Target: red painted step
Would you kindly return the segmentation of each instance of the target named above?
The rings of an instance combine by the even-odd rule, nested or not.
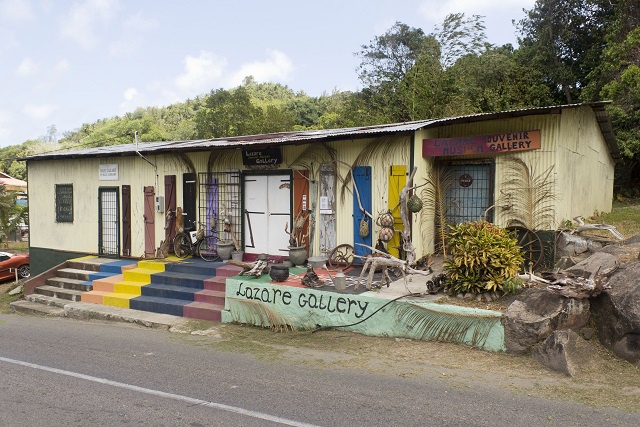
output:
[[[194,302],[202,302],[210,304],[214,304],[224,306],[225,304],[225,291],[219,291],[205,289],[194,293]]]
[[[221,322],[221,312],[225,309],[223,305],[205,303],[203,302],[193,302],[183,307],[183,316],[189,318],[212,321],[215,322]]]

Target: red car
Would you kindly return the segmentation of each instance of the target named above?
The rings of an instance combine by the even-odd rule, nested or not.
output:
[[[28,253],[18,254],[13,254],[5,252],[0,252],[0,280],[11,279],[15,279],[17,269],[17,275],[18,279],[26,278],[30,276],[30,265],[29,267],[30,259]]]

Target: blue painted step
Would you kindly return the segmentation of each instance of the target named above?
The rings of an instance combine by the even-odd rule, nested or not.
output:
[[[142,287],[141,286],[142,296],[146,296],[170,299],[176,299],[188,301],[190,302],[195,300],[194,294],[202,289],[190,287],[169,285],[164,284],[152,283]]]
[[[172,315],[177,316],[183,316],[183,307],[192,302],[185,300],[161,298],[149,296],[140,296],[130,300],[130,308],[138,310]]]
[[[88,275],[90,281],[91,281],[103,278],[110,277],[114,275],[113,273],[101,272],[93,272]]]
[[[204,280],[210,278],[211,276],[196,274],[169,272],[164,272],[156,273],[151,276],[151,282],[154,284],[159,284],[179,286],[188,287],[198,289],[204,289]]]
[[[184,273],[199,274],[209,277],[207,278],[215,277],[217,268],[226,264],[222,262],[207,262],[200,260],[193,260],[195,261],[190,261],[171,263],[165,264],[165,272],[173,272]]]
[[[100,271],[105,273],[122,274],[122,267],[125,266],[138,263],[136,261],[128,260],[118,260],[120,261],[115,261],[107,263],[100,265]]]

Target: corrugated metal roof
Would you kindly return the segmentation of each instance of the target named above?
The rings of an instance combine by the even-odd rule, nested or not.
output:
[[[394,134],[406,132],[413,132],[420,129],[452,124],[465,123],[539,114],[550,114],[557,110],[558,114],[563,108],[574,108],[586,105],[590,106],[594,109],[604,136],[610,148],[611,153],[614,158],[619,158],[620,154],[613,133],[610,120],[604,107],[611,102],[603,102],[584,104],[575,104],[505,111],[494,113],[486,113],[447,118],[361,127],[291,132],[199,140],[151,142],[126,144],[38,154],[20,159],[29,161],[91,157],[103,157],[126,156],[141,154],[157,154],[175,151],[207,151],[213,149],[253,147],[284,144],[285,145],[349,139],[367,138],[387,134]]]

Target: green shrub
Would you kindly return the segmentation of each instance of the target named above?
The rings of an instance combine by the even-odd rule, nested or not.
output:
[[[447,279],[446,285],[455,293],[479,293],[495,291],[505,292],[504,287],[506,280],[515,277],[524,260],[516,239],[506,230],[485,221],[477,221],[450,227],[447,246],[450,251],[451,257],[445,261],[444,266]],[[506,286],[510,288],[511,283]]]

